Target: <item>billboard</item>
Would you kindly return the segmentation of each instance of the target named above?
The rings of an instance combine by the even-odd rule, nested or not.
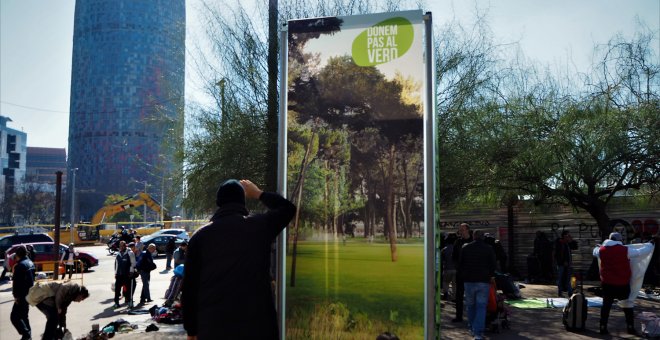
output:
[[[280,311],[284,336],[288,339],[328,339],[332,338],[371,339],[386,331],[405,339],[424,339],[427,314],[428,277],[425,265],[428,252],[429,218],[428,199],[430,170],[425,170],[428,159],[428,97],[429,81],[424,42],[424,14],[420,11],[401,12],[342,17],[329,17],[289,21],[284,44],[282,100],[284,107],[280,125],[283,132],[281,155],[284,167],[280,169],[282,190],[299,208],[281,243],[283,266],[280,271]]]

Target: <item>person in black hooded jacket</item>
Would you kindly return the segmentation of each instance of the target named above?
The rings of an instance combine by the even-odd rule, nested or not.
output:
[[[212,217],[210,223],[197,230],[190,239],[186,256],[182,298],[184,325],[189,340],[217,339],[219,335],[229,339],[278,339],[277,318],[271,288],[271,280],[269,272],[271,243],[293,218],[296,208],[292,203],[277,193],[261,191],[255,184],[248,180],[228,180],[221,185],[217,192],[216,204],[219,208]],[[268,212],[249,216],[245,204],[246,198],[259,200],[268,208]]]

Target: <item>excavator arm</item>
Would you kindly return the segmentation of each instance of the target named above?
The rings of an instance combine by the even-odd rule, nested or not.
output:
[[[150,209],[158,213],[163,212],[164,219],[168,221],[171,219],[158,202],[145,192],[140,192],[131,197],[110,205],[105,206],[98,210],[93,217],[91,223],[94,225],[99,224],[116,214],[131,208],[139,207],[146,204]]]

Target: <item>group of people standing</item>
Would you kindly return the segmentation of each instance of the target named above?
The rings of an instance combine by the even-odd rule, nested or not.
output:
[[[120,308],[120,296],[123,294],[126,303],[129,308],[134,307],[133,302],[133,296],[136,290],[137,282],[137,277],[141,277],[142,287],[140,295],[140,305],[153,301],[151,297],[149,284],[151,277],[151,272],[157,268],[153,258],[157,255],[156,245],[152,243],[145,248],[138,235],[133,241],[127,244],[124,240],[120,241],[119,250],[115,259],[115,281],[114,308]],[[183,242],[175,252],[176,254],[175,265],[183,264],[185,260],[185,254],[187,247],[187,243]]]
[[[21,336],[22,340],[31,339],[31,328],[28,317],[30,304],[27,298],[46,316],[47,320],[42,340],[60,339],[66,328],[66,315],[68,307],[72,302],[80,302],[88,297],[89,293],[86,287],[70,282],[63,283],[53,281],[38,286],[39,292],[30,293],[31,289],[35,284],[35,267],[28,255],[27,247],[21,246],[14,252],[17,263],[14,268],[12,279],[12,293],[14,297],[14,303],[10,316],[11,322]]]
[[[445,240],[446,245],[441,251],[442,267],[442,282],[443,298],[448,299],[449,284],[454,286],[456,314],[452,322],[463,322],[464,302],[467,308],[467,319],[470,330],[475,339],[482,339],[490,284],[494,282],[498,263],[497,248],[490,242],[486,242],[485,234],[480,230],[471,231],[468,224],[462,223],[458,230],[458,237],[451,233]],[[631,293],[632,261],[636,258],[648,255],[653,251],[653,240],[639,247],[627,247],[622,243],[623,239],[621,233],[615,232],[593,250],[593,256],[600,260],[600,273],[603,301],[600,320],[600,334],[608,334],[607,326],[611,307],[615,299],[619,300],[624,312],[628,333],[635,334],[633,304],[628,299]],[[535,254],[539,258],[543,274],[552,273],[552,260],[556,263],[557,275],[557,295],[562,298],[565,291],[569,298],[573,292],[571,281],[573,262],[571,253],[579,247],[568,230],[564,230],[554,244],[548,240],[542,232],[537,233],[534,244]],[[505,271],[501,264],[499,270]]]
[[[464,301],[467,308],[467,319],[471,333],[475,339],[482,339],[486,317],[486,309],[490,285],[495,282],[495,275],[498,259],[497,253],[501,245],[493,240],[486,241],[487,235],[481,230],[471,231],[468,223],[461,223],[458,230],[458,237],[450,234],[444,242],[448,244],[440,251],[443,265],[443,298],[448,299],[448,287],[450,283],[454,287],[456,314],[452,322],[463,322]],[[506,270],[506,258],[500,254],[500,270]]]

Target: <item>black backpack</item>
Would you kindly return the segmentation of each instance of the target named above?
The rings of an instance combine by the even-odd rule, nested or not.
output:
[[[574,293],[570,298],[563,310],[562,321],[567,331],[581,331],[585,330],[586,320],[587,319],[588,303],[583,291],[582,275],[578,275],[580,278],[580,283],[576,290],[579,288],[579,292]]]

